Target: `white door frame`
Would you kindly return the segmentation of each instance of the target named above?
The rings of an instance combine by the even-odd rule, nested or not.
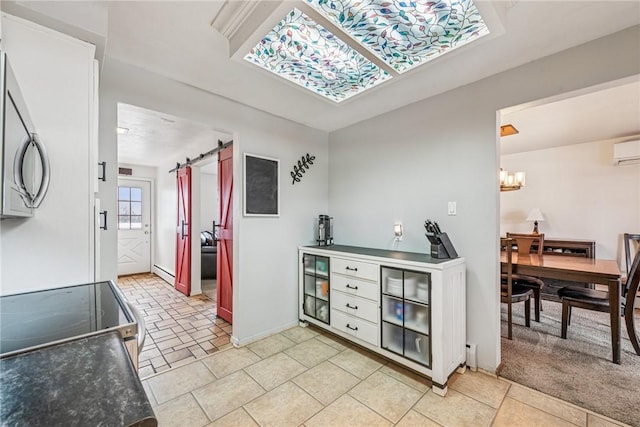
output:
[[[150,210],[150,226],[149,224],[150,240],[149,250],[150,252],[150,272],[152,272],[155,264],[154,260],[155,234],[156,212],[154,192],[155,190],[155,183],[153,178],[139,177],[124,175],[117,175],[116,192],[120,184],[121,180],[133,181],[148,182],[150,185],[149,204]],[[116,209],[116,228],[118,223],[117,220],[117,206]],[[117,233],[120,230],[116,230]],[[117,241],[116,243],[116,249],[117,247]],[[117,198],[116,203],[117,205]],[[117,262],[116,267],[117,269]]]

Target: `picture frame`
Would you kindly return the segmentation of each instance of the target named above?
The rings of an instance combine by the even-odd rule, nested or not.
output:
[[[279,165],[279,159],[272,158],[248,153],[244,153],[243,164],[244,178],[243,199],[243,216],[271,217],[279,217],[280,197],[279,184],[280,186]]]

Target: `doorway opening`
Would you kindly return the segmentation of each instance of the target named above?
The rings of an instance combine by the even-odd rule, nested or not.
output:
[[[119,175],[120,179],[146,180],[151,183],[150,224],[149,228],[150,252],[150,271],[174,287],[177,270],[177,258],[176,231],[188,236],[190,241],[187,266],[189,271],[189,286],[188,295],[198,295],[202,293],[211,297],[216,286],[217,275],[216,228],[219,216],[218,203],[217,161],[215,156],[207,157],[191,167],[193,173],[190,181],[189,219],[180,224],[177,216],[178,200],[176,164],[187,163],[185,159],[196,159],[219,146],[219,141],[231,141],[232,133],[214,130],[210,125],[128,104],[118,103],[118,165],[128,176]]]
[[[537,255],[537,247],[531,249],[532,254],[518,254],[518,258],[525,257],[524,266],[530,260],[543,267],[561,259],[565,271],[585,257],[618,265],[621,272],[626,272],[623,234],[640,228],[637,203],[640,192],[640,165],[614,165],[613,147],[616,143],[640,138],[640,80],[634,76],[498,111],[497,128],[511,123],[520,133],[500,138],[498,148],[500,167],[510,172],[521,171],[526,174],[525,185],[518,190],[501,192],[499,196],[500,233],[533,233],[534,228],[544,236],[543,255]],[[556,290],[568,286],[574,288],[586,287],[607,292],[608,286],[564,280],[572,276],[537,269],[543,282],[540,321],[536,321],[533,314],[527,328],[523,303],[513,303],[513,340],[507,340],[507,304],[501,304],[501,376],[515,382],[614,418],[625,410],[618,403],[626,397],[624,389],[608,388],[606,397],[583,394],[593,383],[623,383],[637,372],[637,357],[623,325],[620,335],[622,365],[612,363],[612,335],[610,313],[573,308],[567,339],[561,339],[562,306]],[[640,316],[640,311],[635,311],[636,324]],[[570,389],[565,388],[568,383],[575,385]],[[595,282],[596,270],[590,278]],[[532,298],[531,311],[536,307]]]

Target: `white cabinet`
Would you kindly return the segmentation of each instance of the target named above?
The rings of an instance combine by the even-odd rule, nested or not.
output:
[[[378,282],[379,267],[375,264],[347,258],[330,257],[331,269],[331,281],[339,286],[333,288],[331,296],[331,326],[336,328],[343,332],[366,342],[377,347],[379,340],[379,334],[378,330],[379,318],[378,299],[379,301]]]
[[[381,355],[431,379],[434,392],[444,396],[447,390],[448,379],[457,369],[464,370],[466,359],[466,319],[465,264],[462,258],[450,260],[433,259],[426,254],[332,245],[299,247],[300,320],[320,327]],[[330,273],[325,302],[330,309],[329,323],[316,317],[307,305],[316,288],[316,272],[310,270],[309,266],[312,259],[321,259],[328,264]]]
[[[2,22],[2,49],[10,60],[34,125],[46,148],[50,163],[50,182],[47,196],[31,218],[22,220],[3,220],[0,232],[0,251],[2,255],[0,266],[1,293],[25,292],[32,289],[57,287],[67,284],[92,282],[94,278],[94,181],[96,141],[95,134],[96,119],[95,100],[97,94],[96,67],[94,63],[95,46],[25,20],[3,13],[0,18]]]

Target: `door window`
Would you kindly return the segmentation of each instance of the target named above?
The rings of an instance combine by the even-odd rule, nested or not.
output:
[[[122,186],[118,186],[118,229],[122,230],[137,229],[142,229],[142,188],[138,187]]]

